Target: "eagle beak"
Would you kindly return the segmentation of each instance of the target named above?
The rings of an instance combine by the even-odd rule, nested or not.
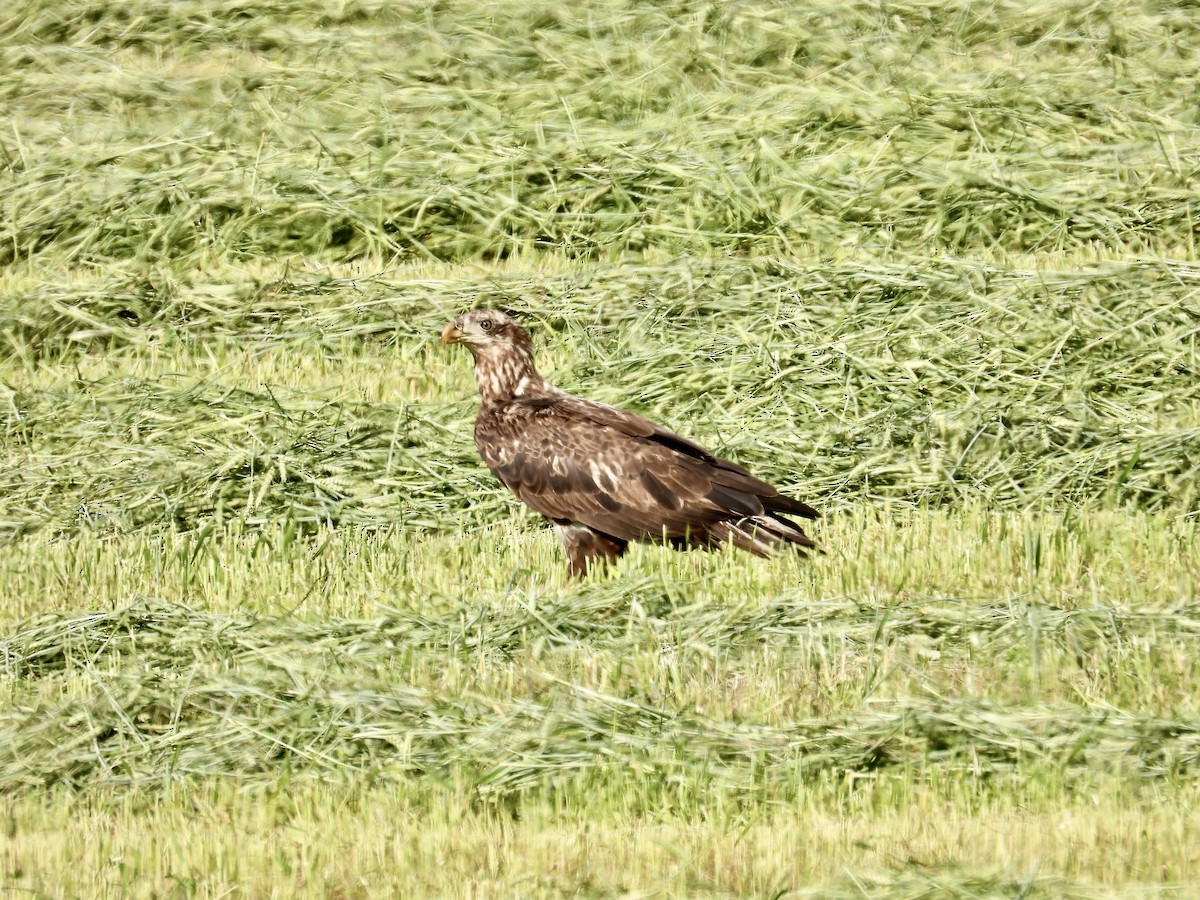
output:
[[[462,332],[454,322],[450,322],[444,328],[441,335],[441,344],[446,345],[460,342]]]

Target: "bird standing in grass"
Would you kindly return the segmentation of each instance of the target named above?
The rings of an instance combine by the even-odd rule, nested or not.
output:
[[[763,557],[786,545],[815,550],[816,545],[788,515],[814,519],[819,514],[807,504],[782,494],[735,463],[715,456],[691,441],[625,410],[575,397],[547,382],[534,367],[532,342],[527,332],[501,311],[484,309],[468,312],[444,327],[442,344],[464,343],[474,357],[474,374],[482,402],[473,433],[480,455],[491,471],[526,504],[553,522],[568,555],[570,574],[581,576],[596,562],[619,558],[631,541],[666,542],[677,549],[712,548],[729,543]]]

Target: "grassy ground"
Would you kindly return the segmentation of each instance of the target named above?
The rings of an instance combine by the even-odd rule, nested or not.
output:
[[[237,1],[25,3],[0,11],[0,510],[0,885],[37,896],[633,896],[1028,897],[1191,896],[1200,886],[1200,611],[1196,516],[1200,506],[1200,290],[1195,189],[1200,166],[1200,24],[1185,3],[759,3],[248,3]],[[828,554],[812,561],[635,549],[610,576],[569,584],[553,535],[500,489],[474,456],[469,362],[435,341],[450,315],[486,303],[519,311],[533,330],[543,368],[567,389],[637,409],[734,457],[827,513],[815,532]]]

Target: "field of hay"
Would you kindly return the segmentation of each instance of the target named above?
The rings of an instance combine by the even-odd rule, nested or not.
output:
[[[33,897],[1192,897],[1200,891],[1200,17],[1186,0],[736,2],[319,0],[10,0],[0,21],[0,887]],[[819,559],[635,548],[611,573],[572,583],[552,531],[509,496],[479,463],[470,434],[476,402],[467,353],[436,341],[448,318],[483,304],[515,310],[532,331],[543,371],[567,390],[637,410],[731,457],[821,510]]]

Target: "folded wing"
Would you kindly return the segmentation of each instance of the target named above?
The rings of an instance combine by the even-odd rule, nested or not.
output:
[[[755,552],[767,552],[780,541],[814,547],[799,527],[780,513],[815,519],[816,510],[781,493],[740,466],[713,455],[695,443],[628,412],[566,395],[541,397],[514,404],[501,427],[511,432],[490,443],[486,434],[477,435],[485,459],[495,474],[529,506],[559,524],[579,523],[619,541],[665,538],[677,543],[700,546],[730,541]]]

